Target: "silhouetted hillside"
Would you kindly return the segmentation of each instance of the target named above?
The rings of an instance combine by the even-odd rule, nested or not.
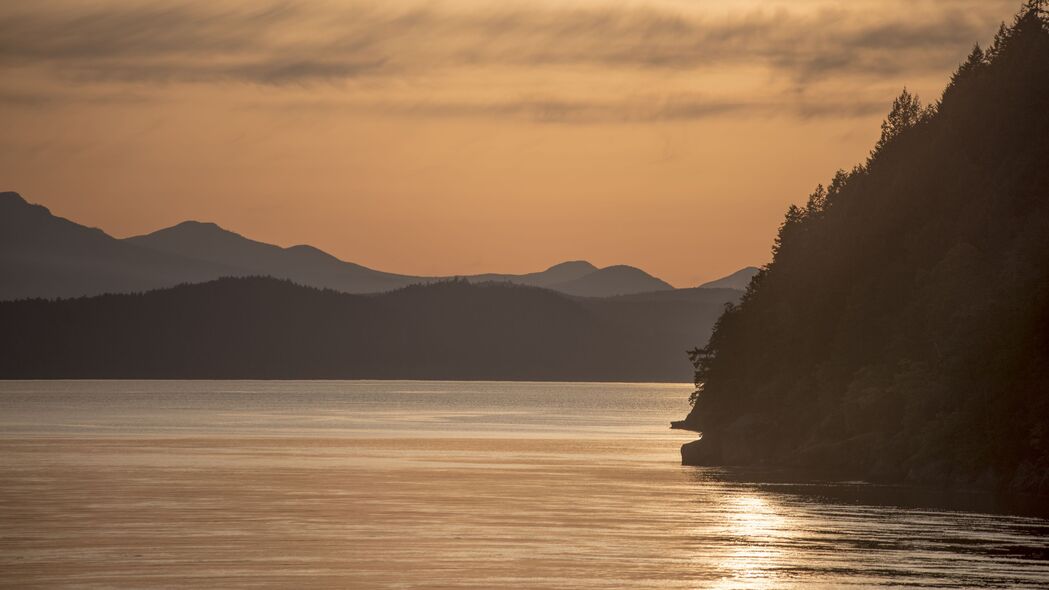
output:
[[[722,305],[726,302],[737,302],[745,291],[736,289],[696,287],[690,288],[654,291],[634,294],[622,295],[606,298],[610,302],[647,302],[652,303],[677,302],[699,302]]]
[[[462,280],[414,286],[379,295],[355,295],[313,289],[270,278],[233,278],[139,294],[105,296],[54,301],[32,300],[0,303],[0,378],[365,378],[686,381],[689,375],[682,351],[704,338],[726,302],[737,299],[738,292],[695,293],[690,300],[659,301],[572,298],[552,291],[503,283],[470,284]]]
[[[1000,485],[1049,492],[1049,27],[1033,2],[1010,28],[1003,28],[987,53],[977,48],[953,78],[939,102],[926,109],[907,91],[896,101],[869,161],[850,172],[840,172],[827,188],[818,187],[804,207],[790,207],[774,248],[774,258],[751,284],[741,304],[722,316],[707,348],[696,352],[698,397],[685,425],[703,432],[703,439],[682,448],[686,463],[803,465],[849,471],[864,477],[978,485]]]

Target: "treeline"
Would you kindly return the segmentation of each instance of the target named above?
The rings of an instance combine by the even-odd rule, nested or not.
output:
[[[461,280],[409,287],[380,295],[354,295],[305,287],[273,278],[230,278],[138,294],[119,294],[73,299],[0,302],[0,378],[342,378],[639,381],[688,381],[688,368],[681,351],[708,333],[725,302],[738,299],[736,290],[699,289],[672,299],[659,294],[607,299],[577,299],[543,289],[502,283],[474,285]]]
[[[693,351],[697,389],[685,426],[704,432],[703,439],[682,449],[686,463],[798,465],[845,471],[871,478],[993,486],[1049,492],[1049,29],[1044,1],[1028,2],[1011,26],[1003,26],[986,52],[976,47],[954,76],[940,99],[927,107],[907,90],[897,99],[867,162],[815,189],[805,206],[790,206],[775,242],[773,260],[754,278],[740,304],[729,308],[718,322],[707,347]]]

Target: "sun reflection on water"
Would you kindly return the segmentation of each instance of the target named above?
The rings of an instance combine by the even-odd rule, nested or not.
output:
[[[779,572],[784,556],[782,540],[790,536],[787,519],[780,513],[776,505],[765,498],[746,494],[733,497],[727,503],[725,518],[726,536],[734,540],[718,562],[725,575],[712,587],[721,589],[738,588],[755,588],[759,589],[777,587],[782,584]]]

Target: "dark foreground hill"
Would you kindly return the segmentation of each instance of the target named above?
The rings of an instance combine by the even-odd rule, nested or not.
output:
[[[940,102],[927,109],[906,92],[897,100],[869,161],[816,190],[805,207],[790,207],[776,243],[773,260],[752,282],[741,304],[721,317],[707,348],[696,352],[698,391],[694,408],[683,425],[703,432],[703,439],[682,448],[685,463],[794,465],[845,471],[867,478],[1049,491],[1049,32],[1042,2],[1030,2],[1011,28],[1004,27],[987,53],[977,48],[955,75]]]
[[[704,339],[726,302],[737,300],[738,291],[693,289],[676,297],[579,299],[548,290],[505,283],[473,284],[457,281],[420,285],[378,295],[353,295],[304,287],[271,278],[231,278],[149,292],[51,301],[39,299],[0,303],[0,378],[351,378],[642,381],[687,381],[690,375],[684,351]]]

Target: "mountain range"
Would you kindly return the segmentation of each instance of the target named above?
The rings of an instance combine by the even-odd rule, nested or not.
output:
[[[684,381],[690,376],[685,350],[705,343],[722,309],[742,296],[740,273],[700,288],[677,289],[639,269],[622,265],[598,268],[586,261],[570,261],[530,274],[485,274],[454,278],[413,276],[382,272],[340,260],[312,246],[281,247],[256,241],[209,223],[190,221],[145,235],[119,239],[60,217],[12,192],[0,193],[0,326],[0,378],[366,378]]]
[[[189,221],[148,234],[122,239],[54,215],[44,206],[27,203],[17,192],[0,192],[0,274],[6,278],[0,285],[0,300],[36,297],[55,298],[144,291],[186,283],[198,283],[223,277],[264,276],[290,280],[301,285],[358,294],[386,292],[414,284],[446,280],[451,277],[415,276],[383,272],[341,260],[312,246],[300,245],[286,248],[256,241],[211,223]],[[462,277],[470,282],[507,282],[550,289],[574,296],[604,297],[674,289],[671,285],[635,267],[620,265],[599,268],[585,261],[569,261],[529,274],[485,274]],[[727,284],[708,286],[736,288]]]

